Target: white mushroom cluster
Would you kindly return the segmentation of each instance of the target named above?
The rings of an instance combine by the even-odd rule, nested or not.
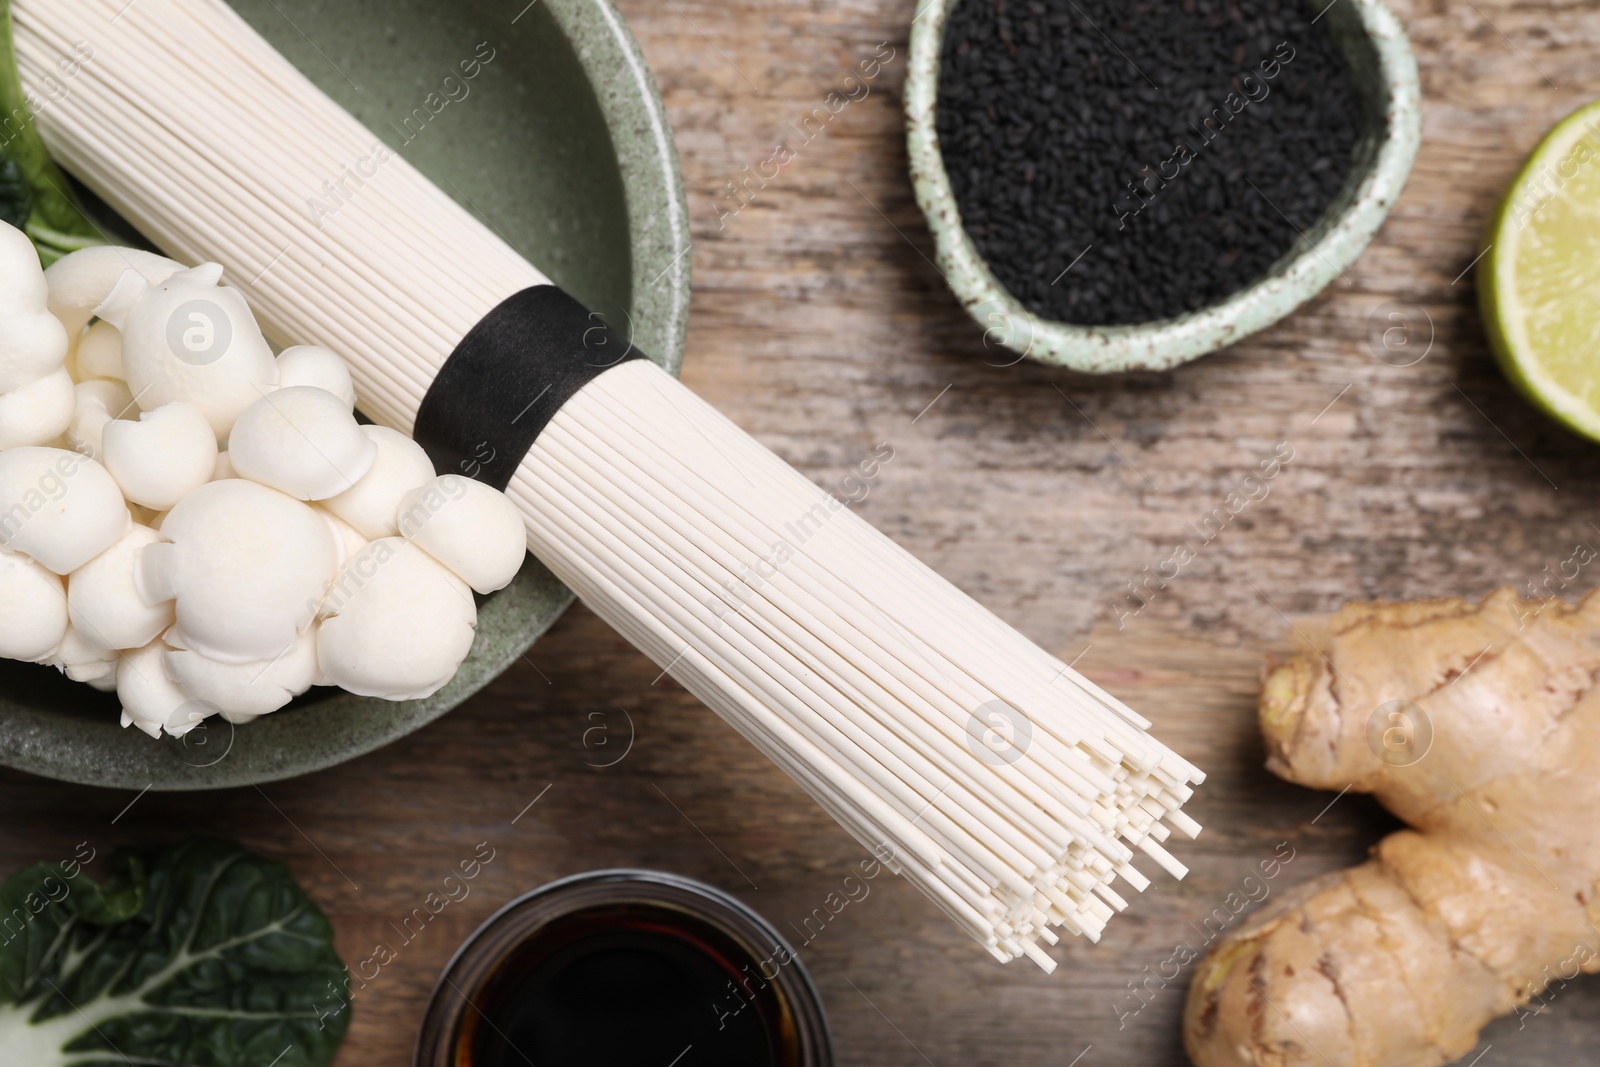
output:
[[[358,694],[396,700],[426,698],[448,682],[472,647],[477,617],[474,596],[509,584],[525,558],[525,536],[519,512],[502,493],[458,475],[437,476],[421,446],[395,430],[357,423],[353,380],[342,358],[325,347],[296,345],[274,356],[242,296],[212,263],[190,268],[136,249],[97,247],[71,253],[44,271],[22,232],[0,223],[0,656],[53,665],[73,680],[118,693],[123,722],[154,736],[184,734],[211,713],[238,724],[279,709],[314,685],[336,685]]]

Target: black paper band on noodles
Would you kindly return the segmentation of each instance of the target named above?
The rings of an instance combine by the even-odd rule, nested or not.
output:
[[[461,474],[503,490],[544,427],[562,406],[587,383],[610,368],[643,356],[626,338],[611,329],[596,315],[552,284],[523,289],[496,306],[465,335],[441,367],[418,409],[412,436],[426,450],[438,474]]]

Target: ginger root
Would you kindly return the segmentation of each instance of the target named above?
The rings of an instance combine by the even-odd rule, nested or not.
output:
[[[1600,619],[1600,591],[1573,607],[1558,601],[1529,601],[1502,589],[1475,606],[1457,598],[1410,604],[1350,604],[1331,617],[1326,635],[1269,674],[1260,701],[1260,718],[1272,771],[1292,782],[1317,788],[1371,793],[1410,827],[1385,837],[1364,865],[1316,878],[1263,909],[1217,946],[1195,971],[1184,1014],[1185,1047],[1197,1067],[1438,1067],[1472,1050],[1484,1025],[1577,977],[1600,970]]]

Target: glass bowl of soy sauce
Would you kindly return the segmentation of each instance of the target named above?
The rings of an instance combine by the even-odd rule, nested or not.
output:
[[[505,905],[466,942],[444,970],[425,1015],[414,1062],[417,1067],[629,1067],[651,1063],[673,1067],[832,1067],[833,1055],[826,1019],[815,985],[791,946],[769,923],[738,900],[709,885],[665,872],[612,868],[553,881]]]

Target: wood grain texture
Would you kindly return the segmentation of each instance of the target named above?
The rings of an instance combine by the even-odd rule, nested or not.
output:
[[[895,448],[860,512],[1020,629],[1145,712],[1163,737],[1212,774],[1191,810],[1208,827],[1200,842],[1175,849],[1194,872],[1181,884],[1161,877],[1096,945],[1063,944],[1057,974],[994,965],[905,883],[880,881],[801,952],[826,997],[843,1065],[1035,1065],[1182,1065],[1177,1021],[1188,974],[1155,991],[1137,1015],[1126,992],[1183,943],[1202,946],[1205,918],[1283,841],[1296,851],[1271,892],[1359,858],[1392,823],[1368,801],[1292,788],[1265,773],[1252,711],[1263,657],[1286,650],[1293,620],[1356,598],[1471,595],[1539,579],[1581,543],[1600,544],[1597,454],[1513,396],[1484,348],[1468,273],[1485,218],[1521,159],[1553,121],[1600,93],[1600,10],[1578,0],[1398,3],[1423,71],[1425,140],[1410,184],[1372,248],[1325,293],[1287,321],[1244,344],[1168,374],[1089,379],[991,354],[943,286],[909,188],[899,108],[910,0],[621,1],[663,93],[677,135],[694,225],[695,292],[684,380],[819,483],[833,488],[880,441]],[[289,863],[335,920],[341,952],[354,963],[388,941],[399,955],[360,998],[340,1067],[404,1067],[431,985],[457,943],[506,899],[555,877],[606,865],[661,866],[728,888],[787,930],[838,885],[862,850],[753,750],[581,607],[570,612],[522,663],[446,719],[374,755],[296,781],[202,796],[132,796],[0,773],[0,869],[66,854],[83,839],[98,848],[198,830],[230,834]],[[1600,983],[1569,986],[1541,1017],[1492,1027],[1481,1064],[1563,1065],[1592,1059]],[[1123,594],[1283,441],[1295,451],[1284,472],[1136,614]],[[393,926],[482,840],[497,850],[471,894],[406,943]],[[799,147],[795,128],[882,41],[896,50],[869,92]],[[784,141],[796,155],[737,215],[719,217],[727,188]],[[583,745],[600,712],[617,747],[628,733],[619,708],[631,715],[637,741],[615,767],[591,768],[621,750]],[[1381,346],[1389,310],[1411,317],[1414,364]]]

